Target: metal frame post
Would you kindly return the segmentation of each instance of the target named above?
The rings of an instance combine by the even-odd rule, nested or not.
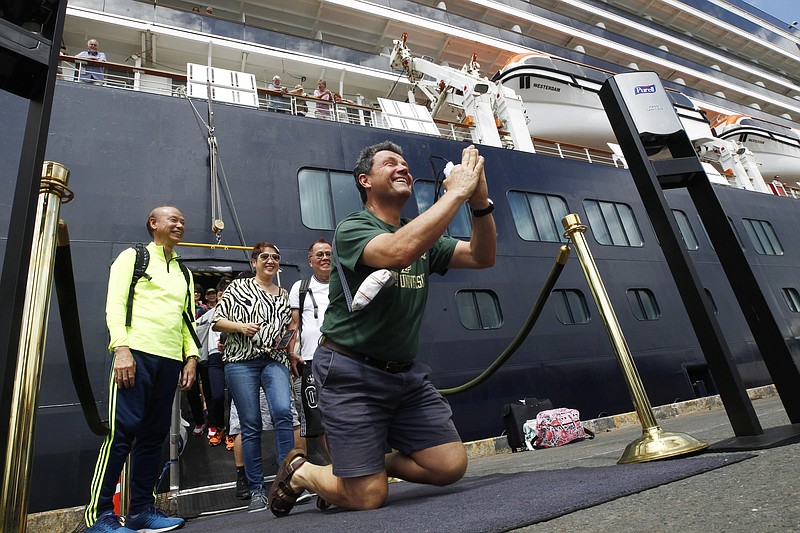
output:
[[[677,225],[664,196],[663,189],[686,187],[707,230],[723,266],[792,422],[800,421],[800,376],[762,292],[730,226],[725,213],[685,132],[681,130],[670,136],[667,143],[671,158],[651,162],[616,79],[612,77],[605,82],[599,94],[666,259],[737,438],[756,437],[741,441],[746,448],[775,446],[800,435],[800,427],[775,428],[767,436],[761,426],[740,376],[734,360],[688,252],[682,242]],[[759,324],[760,320],[772,324]]]
[[[6,318],[0,322],[0,419],[10,420],[16,360],[20,342],[20,333],[36,215],[36,209],[51,113],[67,0],[59,0],[52,37],[35,36],[30,32],[20,29],[19,33],[28,39],[35,38],[40,42],[34,51],[22,49],[0,43],[1,56],[14,58],[12,65],[25,70],[28,75],[0,80],[0,90],[11,91],[30,100],[10,220],[8,236],[0,281],[0,300],[6,303]],[[16,443],[3,438],[0,442],[0,456],[5,456],[10,446]]]

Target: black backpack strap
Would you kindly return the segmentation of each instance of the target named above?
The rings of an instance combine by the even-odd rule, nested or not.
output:
[[[302,330],[302,317],[304,309],[304,303],[306,295],[309,294],[310,295],[314,310],[314,317],[317,318],[318,316],[318,307],[313,295],[313,292],[309,290],[311,278],[302,278],[299,289],[299,302],[300,322],[299,329]]]
[[[138,281],[143,277],[149,280],[152,278],[146,272],[150,260],[149,252],[142,243],[137,243],[135,247],[136,254],[133,272],[127,300],[126,323],[127,328],[131,326],[132,314],[132,309],[135,287]]]
[[[201,349],[201,343],[195,329],[194,320],[194,314],[190,306],[193,301],[193,296],[190,292],[191,290],[191,274],[188,269],[179,258],[176,260],[183,274],[186,281],[187,291],[186,302],[186,306],[183,312],[183,318],[198,349]]]

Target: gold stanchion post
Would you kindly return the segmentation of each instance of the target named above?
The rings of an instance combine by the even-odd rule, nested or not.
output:
[[[1,531],[11,533],[25,532],[26,528],[27,510],[36,416],[50,303],[60,207],[73,198],[72,192],[67,188],[69,170],[61,164],[53,162],[44,162],[26,288],[18,353],[7,438],[9,443],[4,461],[2,493],[0,495]]]
[[[584,234],[587,229],[576,214],[569,214],[562,219],[565,235],[573,241],[580,262],[591,291],[602,317],[622,370],[632,400],[643,429],[643,435],[627,446],[618,464],[645,462],[692,453],[707,448],[709,444],[684,433],[663,431],[659,426],[637,370],[634,361],[587,243]]]

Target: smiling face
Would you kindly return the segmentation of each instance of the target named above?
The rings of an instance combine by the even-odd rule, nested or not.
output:
[[[390,200],[396,198],[404,201],[408,199],[412,193],[413,177],[409,172],[407,163],[402,156],[389,150],[383,150],[376,153],[373,159],[373,164],[369,174],[360,175],[360,181],[367,193],[367,198],[375,200]]]
[[[326,243],[315,243],[308,255],[309,264],[311,267],[316,278],[321,281],[326,281],[330,278],[331,264],[331,245]]]
[[[183,215],[177,208],[169,206],[165,206],[156,208],[151,212],[148,221],[149,228],[153,237],[154,242],[159,245],[167,245],[171,247],[175,246],[183,237],[185,226],[185,221]]]
[[[261,248],[261,252],[252,262],[255,269],[257,277],[271,279],[277,274],[280,267],[280,253],[274,247],[266,246]]]

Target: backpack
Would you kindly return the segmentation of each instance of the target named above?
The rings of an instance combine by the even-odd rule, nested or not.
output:
[[[574,409],[562,408],[540,411],[534,420],[528,420],[523,427],[525,434],[526,446],[530,449],[555,447],[586,438],[593,439],[595,434],[590,430],[583,428],[578,411]]]
[[[302,332],[302,317],[304,309],[304,301],[307,293],[311,298],[314,311],[314,317],[318,319],[318,306],[316,302],[312,291],[309,290],[311,278],[302,278],[299,288],[299,305],[300,319],[298,329],[298,333]]]
[[[209,309],[208,311],[195,320],[197,335],[201,344],[199,347],[199,361],[207,361],[209,356],[208,347],[208,339],[212,324],[211,323],[214,311],[213,309]]]
[[[137,243],[135,247],[136,254],[133,272],[127,300],[126,322],[126,326],[130,328],[132,317],[132,309],[135,286],[140,279],[144,277],[148,280],[153,279],[146,272],[150,258],[149,252],[142,243]],[[181,260],[177,259],[177,262],[183,274],[186,281],[187,290],[186,307],[183,312],[182,316],[198,349],[202,346],[194,327],[194,313],[190,306],[194,304],[191,292],[191,275],[188,269]]]

